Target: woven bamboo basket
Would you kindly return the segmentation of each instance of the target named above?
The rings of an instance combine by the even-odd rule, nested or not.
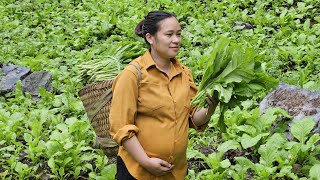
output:
[[[110,129],[109,116],[111,105],[112,94],[111,87],[112,89],[113,80],[107,80],[101,82],[90,84],[84,87],[79,91],[79,95],[82,102],[90,120],[93,128],[96,134],[96,142],[94,147],[102,149],[107,156],[117,156],[118,146],[116,142],[115,142],[110,134]]]

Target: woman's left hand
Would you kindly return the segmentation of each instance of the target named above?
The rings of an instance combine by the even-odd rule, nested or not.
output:
[[[207,111],[207,113],[212,115],[214,112],[219,102],[214,96],[210,96],[209,94],[206,94],[206,100],[208,104]]]
[[[199,110],[200,111],[195,112],[192,118],[193,123],[197,126],[200,126],[208,122],[213,114],[219,102],[216,98],[207,94],[206,97],[207,105]]]

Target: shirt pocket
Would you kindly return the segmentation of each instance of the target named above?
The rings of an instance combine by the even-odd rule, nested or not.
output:
[[[166,105],[166,101],[168,100],[166,96],[167,95],[165,91],[166,90],[164,86],[160,84],[151,83],[147,82],[143,82],[142,84],[141,82],[139,89],[138,106],[138,110],[140,113],[144,113],[149,115],[153,115],[154,112],[159,109],[165,106]]]
[[[178,85],[176,95],[175,99],[177,99],[177,103],[176,105],[177,109],[177,113],[181,116],[182,115],[183,117],[188,116],[189,113],[191,108],[190,90],[190,87],[188,83],[185,82]]]

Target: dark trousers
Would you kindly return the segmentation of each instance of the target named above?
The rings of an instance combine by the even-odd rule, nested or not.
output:
[[[129,172],[126,167],[125,164],[120,156],[117,156],[117,168],[116,179],[119,180],[136,180]]]

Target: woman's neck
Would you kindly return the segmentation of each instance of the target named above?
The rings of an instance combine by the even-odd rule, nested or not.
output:
[[[162,70],[169,76],[170,69],[171,65],[171,63],[170,59],[164,59],[160,57],[155,53],[154,54],[151,50],[151,55],[154,61],[158,67]]]

